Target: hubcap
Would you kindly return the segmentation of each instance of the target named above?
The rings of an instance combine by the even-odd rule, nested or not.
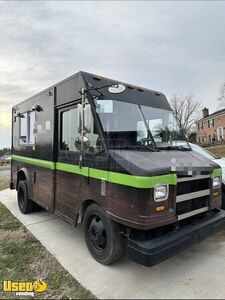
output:
[[[101,252],[105,249],[106,245],[107,238],[106,237],[106,232],[105,227],[100,217],[98,216],[92,216],[91,220],[89,224],[88,233],[90,241],[92,245],[96,251]]]

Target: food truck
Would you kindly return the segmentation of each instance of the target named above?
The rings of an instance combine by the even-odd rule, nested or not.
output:
[[[191,149],[182,130],[174,116],[168,101],[163,93],[84,72],[78,72],[72,76],[48,88],[34,96],[12,107],[12,146],[11,189],[16,189],[19,208],[24,215],[43,208],[65,220],[74,226],[82,222],[86,244],[92,256],[99,262],[106,265],[116,262],[122,255],[126,246],[130,258],[136,262],[148,266],[152,266],[158,263],[217,232],[225,226],[225,213],[221,208],[221,168],[214,162],[202,156]]]

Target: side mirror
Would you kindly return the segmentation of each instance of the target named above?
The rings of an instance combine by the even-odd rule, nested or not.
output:
[[[93,129],[93,119],[92,115],[91,108],[90,104],[85,104],[84,109],[83,111],[83,107],[82,104],[78,104],[78,132],[81,133],[82,131],[82,118],[84,118],[83,122],[84,126],[84,132],[87,133],[91,133]]]
[[[93,130],[93,119],[92,115],[91,108],[90,104],[86,104],[84,108],[84,129],[85,133],[91,133]]]
[[[82,112],[83,108],[82,104],[78,104],[78,133],[81,133],[82,129],[82,119],[83,115]]]
[[[82,140],[83,138],[83,151],[85,152],[89,149],[90,145],[90,141],[89,141],[88,137],[80,135],[75,139],[75,140],[74,144],[76,149],[80,151],[82,150],[81,148]]]

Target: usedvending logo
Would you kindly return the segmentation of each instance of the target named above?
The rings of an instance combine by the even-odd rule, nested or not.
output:
[[[3,283],[3,291],[6,292],[15,292],[17,296],[30,296],[34,297],[34,293],[37,292],[37,293],[41,293],[45,292],[47,288],[47,284],[46,282],[42,280],[38,280],[33,282],[29,281],[18,281],[4,280]]]

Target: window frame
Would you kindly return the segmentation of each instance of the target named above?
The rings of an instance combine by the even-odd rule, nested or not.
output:
[[[21,114],[21,115],[25,115],[26,113],[26,143],[21,143],[21,122],[23,118],[20,117],[19,120],[19,146],[31,146],[35,145],[36,141],[36,137],[34,133],[33,134],[33,140],[31,144],[30,139],[30,133],[31,125],[30,120],[31,120],[30,116],[33,112],[34,116],[33,130],[35,129],[36,117],[36,111],[26,111],[22,113]]]
[[[58,133],[59,131],[58,138],[58,152],[64,153],[68,153],[79,154],[80,156],[81,152],[78,150],[68,150],[62,149],[62,145],[63,125],[63,113],[65,113],[65,112],[75,108],[78,109],[78,105],[81,104],[81,100],[79,98],[79,100],[75,102],[72,105],[71,103],[59,108],[58,109],[58,120],[59,118],[58,127]],[[89,102],[85,104],[90,104],[91,106],[91,111],[93,119],[94,124],[93,125],[93,134],[94,132],[94,127],[98,133],[98,135],[102,142],[102,137],[100,131],[98,127],[97,121],[94,113],[93,112],[91,103],[88,101]],[[103,150],[99,150],[101,151],[93,153],[91,152],[86,152],[84,151],[83,155],[86,156],[91,156],[103,151]],[[104,152],[105,150],[104,143],[103,142],[103,146]]]
[[[78,104],[82,102],[79,102],[81,101],[77,102],[72,105],[64,107],[63,108],[59,110],[59,121],[60,119],[59,126],[59,136],[58,151],[62,152],[66,153],[64,152],[76,153],[80,153],[80,151],[75,149],[76,150],[70,150],[62,149],[62,145],[63,129],[63,113],[64,113],[73,109],[77,109],[78,111]]]

